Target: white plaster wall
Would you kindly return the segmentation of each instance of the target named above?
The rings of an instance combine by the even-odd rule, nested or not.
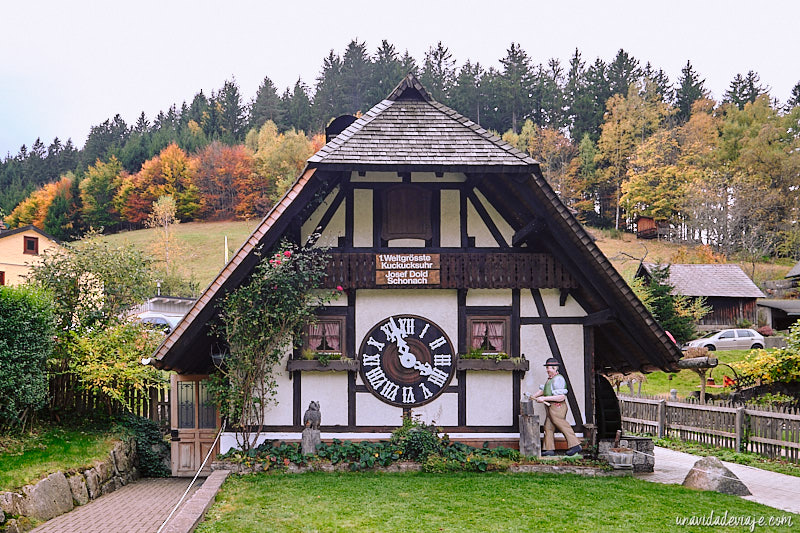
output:
[[[506,221],[497,211],[489,201],[479,191],[475,190],[475,194],[486,210],[492,220],[505,239],[507,244],[511,246],[514,231]]]
[[[287,351],[281,361],[275,365],[274,373],[277,393],[274,398],[278,403],[271,402],[265,414],[265,425],[291,425],[293,422],[293,389],[292,382],[289,378],[289,373],[286,369],[287,362],[290,355],[290,351]]]
[[[301,241],[305,242],[309,235],[315,230],[324,214],[329,208],[339,191],[339,187],[335,187],[327,196],[320,206],[308,217],[301,227]]]
[[[453,348],[457,349],[458,319],[456,290],[444,289],[367,289],[357,291],[355,312],[356,324],[356,346],[359,347],[366,334],[374,325],[390,316],[401,314],[412,314],[424,317],[436,323],[447,335],[453,344]]]
[[[475,237],[475,245],[478,247],[499,247],[499,245],[492,235],[488,228],[478,214],[471,201],[467,200],[467,232],[469,236]]]
[[[520,289],[520,317],[540,317],[534,301],[531,291],[527,289]]]
[[[434,424],[438,426],[458,426],[458,395],[454,393],[444,393],[433,401],[420,407],[412,408],[412,417],[419,415],[422,421],[429,424]]]
[[[512,289],[468,289],[466,297],[466,306],[512,306]]]
[[[315,246],[326,247],[338,247],[338,237],[345,237],[345,222],[346,202],[342,201],[329,222],[322,232]]]
[[[379,182],[387,183],[388,182],[402,182],[402,178],[396,174],[398,172],[366,172],[365,176],[359,176],[357,171],[351,173],[350,181],[354,183]]]
[[[572,392],[575,396],[578,406],[581,411],[582,417],[585,417],[585,390],[584,367],[584,350],[583,325],[553,325],[553,331],[568,373],[571,380]]]
[[[402,408],[389,405],[379,400],[370,393],[358,393],[356,396],[356,426],[398,426],[402,425],[402,416],[403,412]]]
[[[411,174],[411,183],[422,183],[431,182],[435,183],[452,182],[460,183],[466,181],[466,176],[462,173],[450,173],[448,172],[444,173],[442,177],[436,177],[435,173],[431,172],[416,172]]]
[[[558,289],[541,289],[541,294],[548,316],[555,317],[579,317],[586,316],[586,312],[575,300],[572,296],[568,296],[564,306],[559,306],[560,292]]]
[[[466,419],[467,425],[503,425],[507,426],[513,424],[513,384],[511,372],[469,371],[466,378]]]
[[[354,226],[353,245],[356,247],[373,247],[373,191],[368,189],[354,189]]]
[[[339,425],[346,426],[348,422],[347,387],[347,372],[303,372],[301,379],[301,410],[303,414],[312,400],[319,402],[323,425]]]
[[[440,241],[442,247],[461,247],[460,220],[460,191],[456,190],[445,190],[441,190],[441,205],[440,216],[441,220]]]

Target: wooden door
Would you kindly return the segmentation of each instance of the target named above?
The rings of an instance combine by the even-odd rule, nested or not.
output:
[[[172,434],[171,453],[172,475],[180,477],[194,476],[214,443],[220,423],[219,416],[208,390],[206,375],[173,375],[171,378],[172,402],[171,406]],[[218,442],[201,474],[209,474],[211,462],[219,451]]]

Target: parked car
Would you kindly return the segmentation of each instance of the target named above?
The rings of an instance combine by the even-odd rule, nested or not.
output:
[[[719,331],[713,331],[698,339],[689,342],[684,345],[682,349],[686,349],[692,347],[706,347],[709,351],[720,350],[745,349],[760,349],[764,347],[764,337],[757,332],[751,329],[726,329]]]

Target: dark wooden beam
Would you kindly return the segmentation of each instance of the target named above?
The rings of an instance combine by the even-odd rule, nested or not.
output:
[[[523,243],[530,237],[543,233],[547,227],[545,222],[536,216],[534,219],[522,228],[515,232],[512,238],[512,246],[516,247],[521,245]]]
[[[583,324],[586,326],[591,326],[602,325],[610,323],[616,320],[616,316],[614,312],[610,309],[605,309],[603,310],[588,314],[585,318],[584,316]]]

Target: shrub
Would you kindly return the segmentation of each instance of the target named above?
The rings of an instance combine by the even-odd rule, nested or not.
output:
[[[0,360],[0,428],[8,428],[16,426],[24,427],[34,412],[46,405],[48,389],[46,370],[46,363],[53,349],[54,322],[51,301],[45,293],[29,287],[16,287],[0,286]]]
[[[424,462],[430,454],[440,454],[443,448],[449,441],[438,436],[438,429],[433,425],[429,425],[422,421],[411,417],[404,417],[403,421],[403,425],[392,433],[391,442],[396,445],[402,452],[404,457],[409,460]]]
[[[787,339],[787,348],[772,350],[754,350],[743,360],[732,365],[743,375],[760,380],[763,384],[800,382],[800,323],[795,323],[790,329]]]
[[[171,472],[164,463],[164,456],[160,453],[167,445],[157,423],[149,419],[133,415],[127,415],[121,418],[119,422],[125,433],[134,438],[136,444],[140,473],[146,477],[169,477]]]
[[[758,328],[757,332],[762,335],[762,336],[767,337],[775,335],[775,332],[772,327],[768,326],[769,325],[765,325]]]

